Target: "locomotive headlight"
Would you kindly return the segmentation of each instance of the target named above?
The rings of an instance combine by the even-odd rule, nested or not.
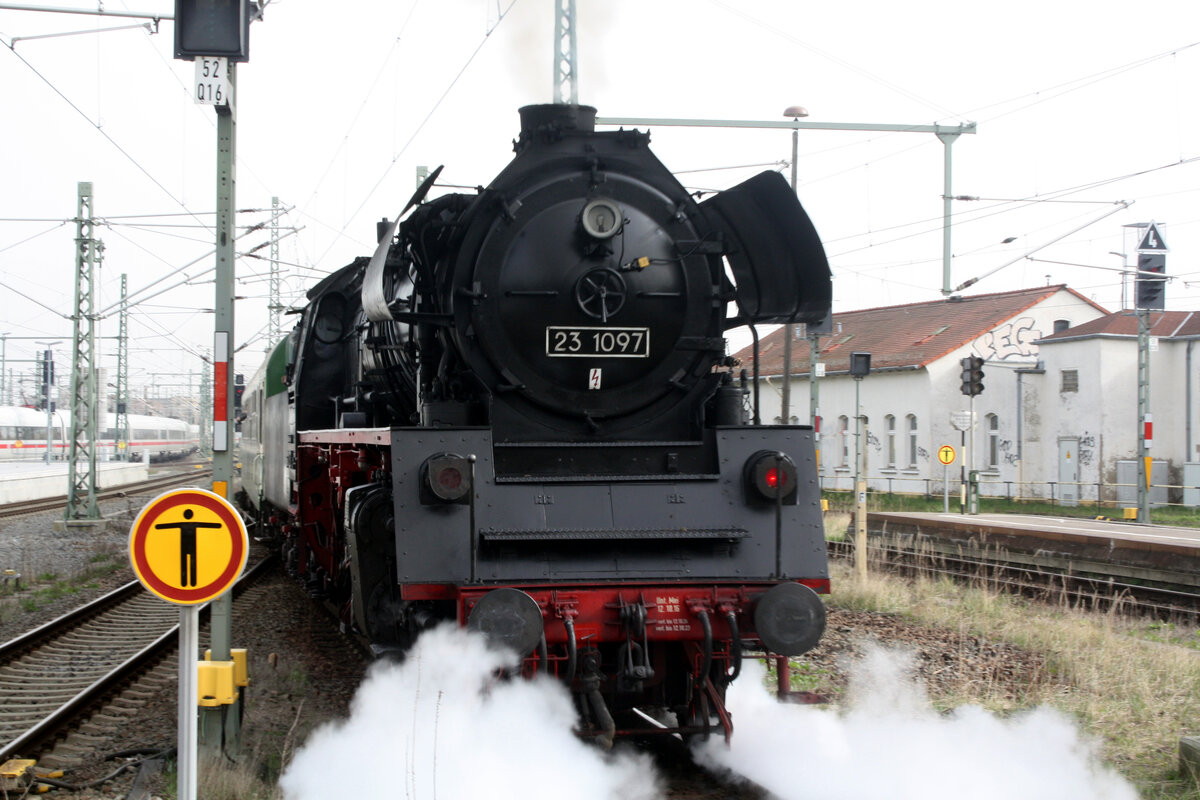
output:
[[[602,240],[610,238],[620,231],[623,224],[623,212],[615,201],[605,198],[596,198],[586,204],[581,215],[581,225],[586,234],[596,239]]]
[[[746,463],[744,477],[748,499],[759,502],[769,501],[773,503],[780,500],[785,504],[795,504],[797,499],[797,469],[793,459],[781,452],[764,450],[754,453]]]
[[[432,456],[426,460],[422,467],[421,499],[424,504],[447,503],[467,503],[472,489],[473,465],[473,457],[443,453]]]

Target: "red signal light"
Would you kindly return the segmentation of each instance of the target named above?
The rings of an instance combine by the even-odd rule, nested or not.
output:
[[[746,485],[750,500],[759,502],[766,501],[775,502],[781,500],[787,504],[796,503],[797,469],[794,461],[784,453],[764,450],[756,453],[746,462],[745,473]]]
[[[463,503],[469,502],[472,486],[472,468],[473,456],[462,456],[455,454],[443,453],[428,458],[422,468],[423,477],[422,502]]]
[[[454,490],[459,488],[462,483],[462,473],[455,467],[448,467],[443,469],[438,473],[437,480],[439,486],[445,490]]]

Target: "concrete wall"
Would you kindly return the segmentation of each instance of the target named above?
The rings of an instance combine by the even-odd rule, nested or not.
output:
[[[0,504],[41,499],[67,495],[68,486],[67,464],[45,466],[34,463],[8,463],[0,473]],[[148,479],[148,464],[141,462],[120,463],[111,462],[97,465],[97,484],[106,488],[134,483]]]

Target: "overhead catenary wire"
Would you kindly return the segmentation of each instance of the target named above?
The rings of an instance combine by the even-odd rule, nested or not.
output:
[[[3,42],[12,55],[19,60],[69,106],[91,126],[140,172],[154,184],[161,191],[181,208],[190,213],[185,203],[177,197],[135,157],[129,152],[61,90],[26,59],[16,51],[10,42]]]
[[[206,251],[201,255],[189,261],[167,274],[162,276],[140,289],[128,293],[125,302],[132,303],[142,294],[166,280],[180,273],[215,254],[215,247]],[[248,235],[262,229],[252,226],[233,238],[236,242]],[[98,313],[102,317],[107,315],[120,305],[120,301],[103,308]],[[295,234],[297,229],[291,229],[278,238],[282,239]],[[193,278],[215,269],[215,264],[192,278]],[[162,292],[158,292],[151,296],[156,296]],[[282,215],[282,211],[276,217]]]
[[[345,233],[348,227],[378,190],[398,161],[425,127],[483,48],[500,24],[518,1],[512,0],[508,6],[501,12],[497,21],[484,35],[482,39],[418,125],[385,167],[378,179],[364,197],[362,201],[347,218],[335,237],[316,261],[322,261]]]

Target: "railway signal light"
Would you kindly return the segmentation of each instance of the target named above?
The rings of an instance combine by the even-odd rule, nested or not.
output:
[[[1137,309],[1164,310],[1165,280],[1165,254],[1158,252],[1143,253],[1138,253],[1138,270],[1135,282],[1136,305]]]
[[[984,375],[983,368],[984,358],[977,356],[969,356],[961,359],[962,370],[961,377],[962,382],[961,390],[964,395],[971,396],[981,394],[984,389],[983,380]]]
[[[258,13],[258,6],[251,7],[251,0],[176,0],[174,17],[175,25],[175,59],[193,60],[197,57],[225,57],[236,62],[248,61],[250,20]]]

